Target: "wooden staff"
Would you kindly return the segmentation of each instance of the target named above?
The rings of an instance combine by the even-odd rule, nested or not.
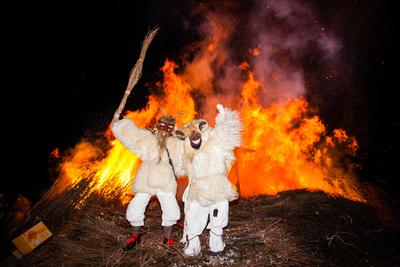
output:
[[[143,42],[141,50],[140,56],[130,73],[129,80],[123,97],[118,108],[114,114],[114,116],[111,123],[112,124],[118,121],[120,117],[120,115],[125,106],[127,99],[131,92],[133,88],[136,84],[141,76],[142,72],[143,64],[147,50],[150,44],[160,28],[156,27],[150,31],[146,36]]]

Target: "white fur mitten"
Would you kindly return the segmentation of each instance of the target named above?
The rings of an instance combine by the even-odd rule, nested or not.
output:
[[[225,110],[222,104],[217,104],[217,109],[222,116],[225,112]]]

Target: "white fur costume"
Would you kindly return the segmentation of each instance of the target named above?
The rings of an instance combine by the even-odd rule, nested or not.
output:
[[[176,195],[177,183],[171,166],[169,163],[167,151],[163,151],[160,163],[156,136],[149,131],[138,127],[129,119],[122,119],[112,125],[112,130],[115,137],[127,148],[141,158],[142,162],[133,183],[133,189],[135,196],[128,205],[126,217],[132,226],[143,226],[144,213],[151,196],[156,195],[160,203],[162,211],[162,226],[172,226],[180,217],[180,210],[175,195]],[[167,139],[167,147],[174,165],[175,172],[180,175],[183,171],[183,142],[175,138],[171,137]]]
[[[222,239],[223,228],[227,226],[229,213],[229,201],[239,198],[237,192],[235,191],[227,177],[228,171],[235,159],[233,149],[241,144],[241,133],[242,125],[236,112],[225,108],[221,105],[217,105],[218,112],[215,128],[206,128],[201,131],[202,144],[198,149],[191,148],[190,140],[185,140],[185,155],[186,167],[188,172],[189,184],[185,191],[183,198],[185,205],[185,225],[183,242],[189,241],[185,249],[185,254],[193,256],[199,254],[201,249],[200,245],[199,236],[207,225],[208,215],[210,219],[210,221],[207,227],[210,231],[210,240],[209,244],[211,252],[216,252],[223,251],[225,245]],[[194,122],[199,130],[199,122]]]

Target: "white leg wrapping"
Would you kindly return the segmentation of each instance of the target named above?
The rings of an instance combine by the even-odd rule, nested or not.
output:
[[[198,236],[200,235],[206,226],[208,217],[208,207],[202,207],[199,203],[195,202],[185,202],[186,207],[185,222],[185,228],[184,230],[187,235],[189,241],[185,249],[185,254],[192,256],[198,255],[200,253],[201,249],[200,241]]]
[[[176,198],[174,194],[170,192],[164,192],[160,191],[156,194],[160,204],[162,212],[162,226],[170,226],[176,224],[180,217],[180,210]]]
[[[229,203],[227,200],[220,202],[210,206],[209,210],[210,214],[210,222],[207,228],[210,229],[209,247],[211,252],[219,252],[224,250],[225,244],[222,238],[223,232],[223,228],[227,226],[229,218]]]
[[[127,208],[126,215],[127,220],[129,221],[132,226],[143,226],[144,224],[144,213],[146,209],[148,203],[151,197],[151,195],[146,193],[136,193],[134,197],[130,202]]]
[[[211,228],[210,230],[209,245],[210,251],[215,252],[219,252],[224,250],[225,244],[222,239],[223,229],[221,228]]]
[[[184,251],[186,255],[193,256],[195,256],[199,254],[201,250],[200,239],[199,241],[199,236],[193,236],[195,237],[188,238],[189,240],[188,244],[185,249]]]

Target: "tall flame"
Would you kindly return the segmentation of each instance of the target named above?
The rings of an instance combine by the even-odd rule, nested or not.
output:
[[[252,196],[260,194],[275,194],[281,191],[295,189],[319,189],[331,194],[345,197],[353,200],[364,201],[363,197],[357,191],[353,176],[345,171],[335,164],[336,146],[344,142],[351,153],[355,153],[358,147],[356,140],[348,136],[343,129],[335,129],[332,136],[327,135],[326,128],[318,116],[310,116],[308,102],[303,98],[293,99],[280,103],[276,103],[264,108],[258,101],[257,93],[260,86],[246,62],[238,67],[247,72],[247,77],[240,89],[241,96],[238,110],[244,126],[243,137],[243,146],[236,151],[238,159],[231,172],[230,179],[237,188],[242,196]],[[82,198],[82,202],[92,193],[99,194],[108,199],[119,197],[124,204],[131,198],[130,185],[137,170],[140,165],[140,159],[124,147],[116,140],[112,140],[110,150],[101,158],[103,153],[100,148],[86,141],[79,143],[70,157],[61,166],[63,176],[65,181],[63,190],[73,187],[83,178],[91,177],[88,189]],[[160,105],[170,114],[185,112],[178,123],[182,124],[193,119],[196,114],[195,103],[191,95],[192,87],[179,75],[174,72],[178,65],[167,59],[162,69],[164,76],[164,81],[160,84],[164,89],[165,95],[161,100],[151,95],[145,109],[134,112],[129,111],[126,116],[134,121],[139,127],[147,127],[159,112]],[[208,109],[216,109],[211,105]]]
[[[248,71],[247,81],[243,85],[241,89],[242,101],[240,112],[244,125],[244,149],[239,150],[238,175],[236,183],[240,184],[240,192],[242,196],[251,196],[259,194],[275,194],[281,191],[300,188],[319,189],[334,195],[340,195],[355,200],[364,201],[354,182],[355,178],[350,173],[346,173],[334,164],[335,158],[331,154],[336,143],[348,142],[348,148],[352,153],[356,152],[358,146],[356,140],[348,136],[344,130],[340,129],[334,130],[334,136],[327,136],[326,128],[318,116],[308,116],[309,110],[307,101],[303,98],[294,99],[264,107],[258,102],[257,92],[260,87],[253,74],[248,68],[248,63],[240,66]]]
[[[111,133],[109,130],[105,135],[110,137],[111,149],[107,151],[105,157],[102,149],[95,145],[85,140],[76,145],[71,154],[60,166],[61,173],[58,183],[57,194],[79,185],[82,179],[88,179],[89,181],[78,207],[92,194],[97,194],[102,196],[107,199],[113,199],[118,198],[124,203],[130,200],[132,194],[130,188],[131,183],[141,162],[139,158],[127,149],[117,140],[112,140]],[[166,60],[162,70],[164,73],[164,81],[158,85],[164,89],[164,95],[161,99],[151,95],[145,109],[134,112],[128,110],[126,117],[131,119],[140,127],[145,127],[150,125],[154,119],[160,116],[159,108],[160,106],[169,114],[175,114],[180,112],[184,113],[177,118],[177,124],[180,125],[193,119],[196,113],[194,100],[190,95],[191,87],[180,76],[176,75],[174,71],[178,66],[172,61]]]
[[[301,73],[297,71],[285,72],[282,67],[276,64],[263,75],[264,68],[270,58],[269,53],[275,48],[271,45],[265,47],[261,44],[249,50],[249,56],[258,59],[245,61],[238,65],[234,63],[232,53],[226,46],[234,27],[227,27],[226,24],[236,20],[232,18],[207,14],[208,27],[206,39],[191,47],[196,51],[191,61],[184,62],[182,72],[176,73],[178,65],[174,62],[167,59],[162,69],[163,81],[156,84],[165,93],[161,96],[150,95],[147,105],[144,109],[137,111],[128,111],[125,117],[132,119],[139,127],[148,127],[159,115],[159,105],[170,115],[183,112],[176,122],[180,125],[200,116],[209,120],[212,126],[216,111],[216,104],[221,103],[238,111],[243,122],[243,145],[235,151],[237,158],[236,164],[232,167],[229,178],[243,197],[261,194],[275,194],[284,190],[299,189],[322,190],[330,194],[364,202],[365,200],[357,189],[356,177],[342,159],[343,152],[354,155],[358,148],[357,141],[342,129],[335,129],[331,135],[318,115],[312,112],[307,101],[303,96],[305,92]],[[82,203],[90,194],[99,194],[108,199],[118,198],[124,203],[130,199],[131,194],[130,185],[140,164],[140,159],[121,145],[108,130],[111,148],[104,153],[98,146],[85,141],[77,145],[71,155],[61,166],[60,192],[78,185],[82,179],[89,179],[89,184],[82,197]]]

